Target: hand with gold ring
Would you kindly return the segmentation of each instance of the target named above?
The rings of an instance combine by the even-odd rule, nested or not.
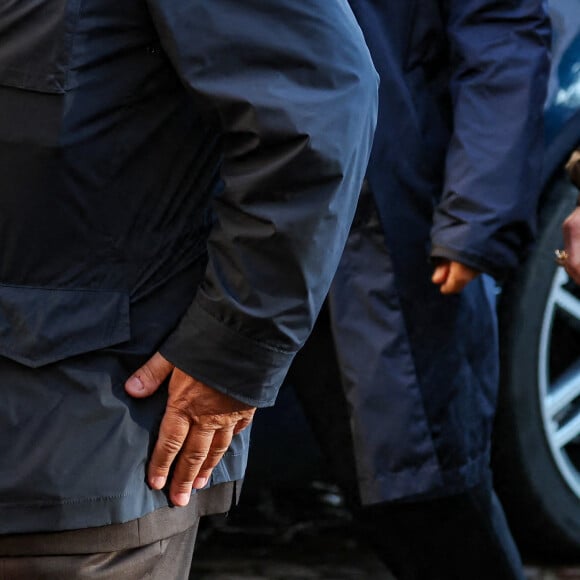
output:
[[[556,250],[555,255],[556,262],[565,269],[569,276],[578,284],[580,284],[580,207],[577,207],[565,220],[562,226],[564,241],[564,249]]]
[[[568,252],[565,250],[559,249],[554,250],[555,256],[555,260],[557,264],[561,266],[565,266],[565,264],[569,256],[568,257]]]

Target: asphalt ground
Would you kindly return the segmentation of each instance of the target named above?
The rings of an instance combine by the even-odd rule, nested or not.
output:
[[[333,487],[325,484],[315,484],[319,488],[298,495],[278,497],[267,492],[258,500],[237,509],[226,518],[221,517],[207,518],[200,530],[190,580],[396,580],[372,552],[359,541],[354,531],[348,511],[343,506],[340,495]],[[580,567],[543,566],[539,563],[527,562],[526,571],[528,580],[580,580]]]
[[[346,529],[324,529],[306,524],[300,529],[288,530],[276,538],[262,537],[253,530],[251,539],[247,535],[249,530],[234,529],[206,541],[198,548],[189,580],[396,580],[373,553],[360,544]],[[526,565],[526,577],[530,580],[580,580],[580,568],[546,567],[535,565]]]
[[[317,505],[305,503],[304,498],[300,500],[287,498],[283,505],[266,496],[259,504],[236,510],[226,519],[221,517],[207,518],[200,530],[190,580],[353,580],[357,579],[394,580],[392,576],[375,556],[358,542],[351,528],[348,513],[339,505]],[[300,510],[290,505],[296,500]]]

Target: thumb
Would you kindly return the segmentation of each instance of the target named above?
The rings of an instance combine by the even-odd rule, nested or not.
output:
[[[174,366],[158,352],[157,352],[125,382],[125,389],[128,394],[137,398],[143,398],[152,395],[173,370]]]
[[[433,283],[439,285],[445,283],[449,275],[450,269],[450,263],[447,261],[443,261],[436,266],[432,275],[431,279]]]

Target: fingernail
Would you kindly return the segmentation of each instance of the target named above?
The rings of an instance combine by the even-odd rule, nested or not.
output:
[[[155,489],[159,490],[163,488],[165,484],[166,480],[166,478],[161,476],[155,476],[151,478],[150,479],[150,484],[153,489]]]
[[[144,390],[144,386],[141,380],[136,376],[132,376],[127,380],[126,384],[127,388],[128,388],[133,391],[139,392]]]
[[[201,489],[207,485],[208,479],[207,477],[199,477],[195,479],[193,486],[196,489]]]
[[[184,493],[180,493],[175,496],[175,504],[183,507],[188,505],[190,498],[190,494]]]

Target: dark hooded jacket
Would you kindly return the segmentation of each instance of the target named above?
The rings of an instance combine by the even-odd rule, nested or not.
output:
[[[458,295],[444,296],[430,280],[434,259],[455,260],[500,280],[516,267],[533,240],[542,161],[542,112],[549,68],[549,24],[542,0],[503,2],[488,0],[350,0],[381,78],[378,124],[367,176],[369,195],[364,194],[331,294],[330,305],[337,352],[351,413],[359,485],[364,503],[456,493],[480,482],[488,469],[491,433],[498,383],[498,360],[494,286],[489,277],[480,277]]]
[[[124,393],[123,382],[158,349],[174,364],[204,383],[254,406],[272,405],[291,359],[308,335],[339,259],[368,159],[376,115],[376,75],[359,29],[345,1],[282,0],[270,6],[259,0],[152,0],[121,3],[116,0],[34,0],[0,5],[0,349],[0,533],[74,529],[130,521],[167,504],[166,494],[147,488],[144,469],[165,404],[165,388],[146,400],[133,400]],[[249,432],[237,436],[209,485],[240,479],[244,474]]]

